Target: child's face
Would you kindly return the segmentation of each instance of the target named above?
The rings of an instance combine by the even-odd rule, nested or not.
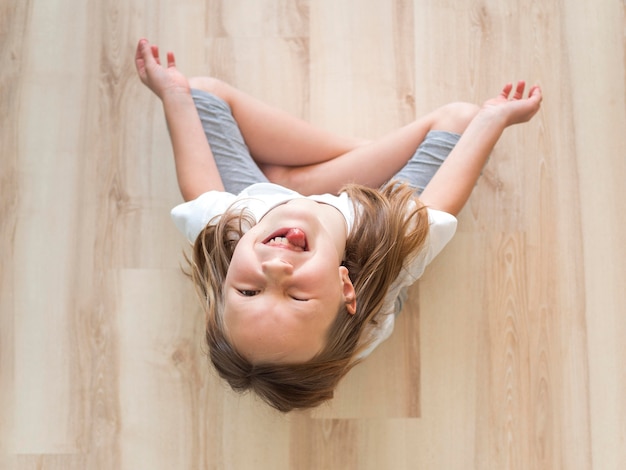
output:
[[[323,348],[327,332],[341,307],[346,303],[350,314],[355,312],[354,290],[345,267],[340,266],[345,247],[346,231],[344,218],[334,207],[304,199],[296,199],[271,210],[241,238],[234,252],[224,285],[225,299],[224,320],[228,334],[236,349],[253,362],[306,362]],[[289,229],[299,229],[300,239],[293,238]],[[286,235],[292,242],[276,236]],[[305,242],[301,237],[304,232]]]

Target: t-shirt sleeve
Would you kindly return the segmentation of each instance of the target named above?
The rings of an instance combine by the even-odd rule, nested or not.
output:
[[[432,209],[428,209],[429,225],[429,233],[424,246],[418,255],[413,259],[408,261],[403,268],[404,274],[409,278],[407,284],[412,284],[422,275],[425,269],[443,249],[453,237],[456,231],[457,225],[457,218],[448,213]]]
[[[426,267],[443,249],[456,233],[457,220],[453,215],[440,211],[428,209],[429,225],[429,233],[424,245],[416,256],[406,261],[399,275],[389,288],[381,309],[377,315],[378,324],[370,330],[367,336],[369,343],[365,350],[358,355],[357,359],[362,359],[368,355],[381,343],[390,336],[393,330],[395,321],[395,314],[399,313],[396,300],[403,290],[418,280],[422,275]]]
[[[194,242],[199,234],[209,222],[211,219],[224,213],[234,201],[236,196],[226,192],[214,191],[210,191],[201,195],[195,199],[178,205],[172,209],[171,216],[175,225],[179,230],[190,242]]]

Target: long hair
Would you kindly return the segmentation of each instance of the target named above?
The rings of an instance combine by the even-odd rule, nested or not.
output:
[[[252,363],[236,350],[226,334],[222,314],[224,306],[223,285],[234,250],[240,238],[256,221],[244,210],[229,211],[207,225],[196,239],[190,263],[191,275],[200,297],[206,314],[206,337],[211,362],[221,377],[227,381],[233,390],[240,392],[253,391],[271,406],[282,412],[314,407],[332,398],[338,382],[358,361],[357,356],[369,345],[369,333],[384,302],[388,288],[398,275],[406,259],[417,254],[428,236],[428,217],[425,208],[415,196],[414,189],[405,184],[389,183],[377,191],[360,185],[349,185],[344,187],[355,207],[355,222],[347,238],[344,261],[355,289],[357,301],[357,312],[351,316],[342,306],[328,331],[325,346],[315,357],[305,363]]]

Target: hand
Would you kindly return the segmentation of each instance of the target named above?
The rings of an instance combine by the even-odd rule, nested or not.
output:
[[[140,39],[137,46],[135,61],[136,68],[141,81],[161,99],[166,95],[170,93],[189,93],[190,89],[188,81],[185,76],[177,70],[173,52],[167,52],[167,68],[160,65],[158,45],[152,45],[145,39]]]
[[[519,81],[512,96],[513,84],[509,83],[505,85],[501,92],[498,96],[487,101],[483,105],[483,110],[487,112],[492,112],[501,115],[505,120],[507,126],[529,121],[538,111],[540,107],[542,99],[542,93],[540,88],[537,84],[530,88],[527,98],[524,98],[524,92],[526,85],[524,81]]]

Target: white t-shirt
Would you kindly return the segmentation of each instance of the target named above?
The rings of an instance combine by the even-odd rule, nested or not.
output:
[[[194,242],[199,234],[210,220],[232,208],[246,207],[258,222],[270,209],[294,199],[306,197],[296,192],[273,183],[259,183],[250,186],[237,195],[219,191],[210,191],[191,201],[176,206],[171,212],[174,223],[190,242]],[[453,215],[428,208],[429,226],[429,234],[423,247],[417,255],[406,260],[400,273],[389,289],[383,307],[377,316],[377,323],[369,333],[372,342],[359,358],[369,355],[373,349],[390,336],[393,330],[395,317],[395,301],[402,289],[414,283],[423,273],[426,267],[452,238],[456,230],[457,220]],[[305,196],[315,201],[331,205],[342,213],[346,221],[348,233],[352,230],[355,217],[353,204],[346,193],[341,193],[338,197],[330,194]]]

